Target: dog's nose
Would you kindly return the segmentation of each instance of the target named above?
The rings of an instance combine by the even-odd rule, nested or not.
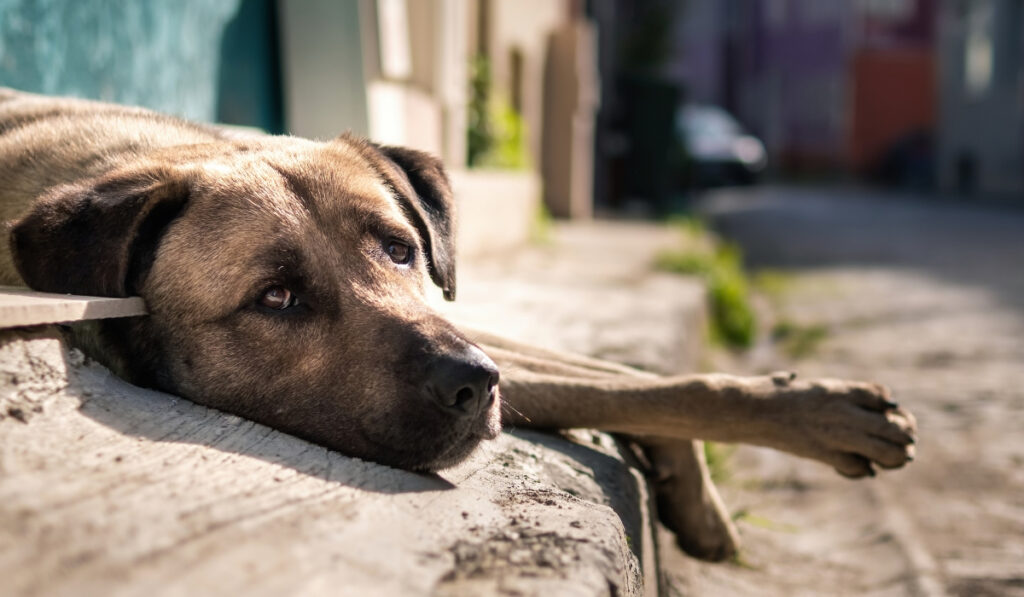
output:
[[[494,362],[475,346],[470,345],[460,353],[437,357],[430,373],[430,384],[434,400],[445,411],[458,416],[475,416],[494,400],[500,372]]]

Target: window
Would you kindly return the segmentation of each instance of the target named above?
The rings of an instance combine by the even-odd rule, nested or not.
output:
[[[898,22],[906,20],[914,16],[917,6],[916,0],[861,0],[861,8],[865,16],[876,19]]]
[[[966,32],[964,46],[964,87],[968,96],[977,99],[987,95],[992,85],[994,66],[994,3],[990,0],[972,0],[967,8],[966,23]]]

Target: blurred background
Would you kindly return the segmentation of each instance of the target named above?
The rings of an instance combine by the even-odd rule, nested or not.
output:
[[[257,127],[269,132],[328,138],[348,129],[385,142],[415,146],[440,154],[452,169],[487,168],[534,175],[548,209],[558,217],[587,218],[596,210],[662,214],[684,207],[696,188],[774,181],[810,181],[867,184],[947,195],[1016,198],[1024,197],[1024,6],[1016,0],[503,0],[185,0],[163,3],[94,1],[0,0],[0,82],[14,88],[142,105],[194,119]]]
[[[159,2],[104,0],[0,0],[0,86],[140,105],[198,120],[324,139],[346,131],[434,152],[448,165],[459,205],[460,297],[456,314],[517,337],[670,373],[704,368],[751,374],[796,367],[802,374],[870,379],[888,384],[899,401],[916,413],[922,431],[917,462],[899,474],[853,485],[824,468],[750,448],[708,447],[712,471],[747,541],[742,556],[730,566],[706,566],[665,549],[666,588],[690,595],[1024,595],[1024,132],[1024,3],[1019,0],[182,0]]]

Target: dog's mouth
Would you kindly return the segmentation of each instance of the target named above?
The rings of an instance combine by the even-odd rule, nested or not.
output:
[[[470,457],[482,441],[496,439],[501,434],[501,399],[498,389],[494,388],[495,395],[493,401],[470,422],[449,430],[449,437],[442,442],[431,446],[397,446],[393,440],[386,439],[364,427],[360,429],[360,434],[365,443],[372,449],[373,453],[362,457],[389,466],[419,472],[434,472],[453,467]]]
[[[496,387],[492,389],[493,397],[488,407],[484,409],[480,416],[480,420],[474,427],[472,433],[482,439],[489,440],[496,439],[500,434],[502,430],[501,419],[501,398],[499,388]]]
[[[493,440],[499,437],[502,429],[500,413],[501,409],[500,396],[497,388],[494,388],[495,396],[489,407],[485,409],[469,428],[457,438],[449,443],[448,447],[432,460],[414,470],[433,472],[453,467],[470,457],[483,440]]]

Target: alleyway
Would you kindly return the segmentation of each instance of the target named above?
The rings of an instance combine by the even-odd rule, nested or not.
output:
[[[917,458],[907,469],[857,483],[842,479],[823,466],[752,448],[740,448],[733,456],[721,489],[743,532],[746,546],[741,563],[716,567],[669,555],[672,587],[685,595],[1024,595],[1024,211],[850,192],[826,194],[816,191],[765,188],[747,191],[721,191],[709,197],[702,209],[719,233],[743,246],[750,267],[772,272],[761,277],[767,326],[788,334],[786,341],[766,342],[745,358],[723,363],[748,373],[791,367],[804,376],[864,378],[888,384],[897,400],[916,414],[921,429]]]

